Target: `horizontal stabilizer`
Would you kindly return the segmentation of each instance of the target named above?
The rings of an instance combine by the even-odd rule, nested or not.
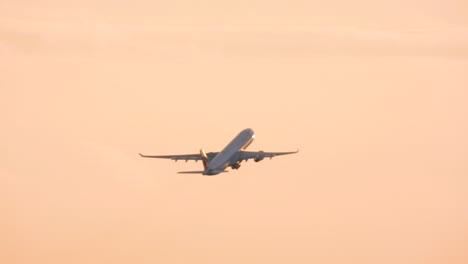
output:
[[[202,174],[205,172],[203,171],[182,171],[178,172],[178,174]]]

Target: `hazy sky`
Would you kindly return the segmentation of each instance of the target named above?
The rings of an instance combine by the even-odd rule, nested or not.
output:
[[[468,5],[466,1],[171,1],[0,1],[0,263],[378,263],[468,263]],[[250,150],[283,151],[300,149],[300,154],[256,162],[243,163],[240,170],[212,177],[175,174],[181,170],[199,170],[202,164],[142,159],[136,153],[159,154],[197,153],[202,146],[206,151],[220,151],[238,132],[249,126],[257,133]]]

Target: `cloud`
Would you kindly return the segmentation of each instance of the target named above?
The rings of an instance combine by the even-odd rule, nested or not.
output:
[[[167,58],[190,56],[232,58],[240,57],[265,58],[271,57],[296,58],[310,57],[403,56],[423,56],[461,58],[468,58],[468,28],[421,28],[394,30],[334,27],[270,27],[155,27],[148,24],[123,24],[118,26],[102,23],[69,23],[59,24],[47,22],[35,22],[19,20],[0,28],[0,43],[6,48],[19,51],[36,53],[43,52],[52,55],[63,54],[102,57],[142,57],[149,56]]]

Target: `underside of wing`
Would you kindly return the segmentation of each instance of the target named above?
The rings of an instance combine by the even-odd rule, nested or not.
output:
[[[239,152],[239,155],[238,160],[242,161],[243,160],[253,159],[257,162],[262,160],[265,158],[272,158],[277,156],[293,154],[298,153],[298,149],[297,151],[283,152],[274,152],[254,151],[243,151]]]
[[[144,155],[140,153],[139,154],[140,156],[144,158],[151,158],[168,159],[177,161],[178,160],[186,160],[184,161],[192,160],[194,161],[203,160],[203,156],[200,154],[192,154],[172,155]],[[208,159],[212,159],[218,153],[214,152],[209,152],[211,153],[206,153],[208,158]]]

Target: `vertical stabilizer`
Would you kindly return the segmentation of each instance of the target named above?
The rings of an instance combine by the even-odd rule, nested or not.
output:
[[[208,162],[208,157],[203,149],[200,149],[200,154],[202,157],[203,164],[205,169],[206,169]]]

